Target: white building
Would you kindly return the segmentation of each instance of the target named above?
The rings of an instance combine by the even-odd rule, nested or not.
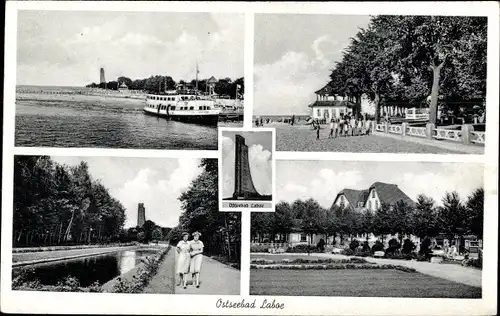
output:
[[[334,94],[330,86],[328,84],[316,92],[315,92],[317,100],[313,103],[308,106],[311,108],[311,116],[313,119],[317,119],[321,120],[324,119],[328,120],[334,117],[339,118],[344,115],[352,113],[355,103],[348,100],[348,98]]]

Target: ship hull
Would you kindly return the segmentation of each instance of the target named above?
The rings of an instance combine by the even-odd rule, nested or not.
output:
[[[190,114],[178,115],[172,114],[168,115],[164,113],[158,113],[158,111],[152,111],[148,109],[144,109],[144,114],[160,117],[171,120],[187,123],[216,126],[218,125],[219,115],[217,114],[204,114],[200,115],[195,114],[189,115]]]

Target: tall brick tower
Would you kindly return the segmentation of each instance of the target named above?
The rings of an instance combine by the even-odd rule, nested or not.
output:
[[[139,203],[138,206],[138,217],[137,226],[142,227],[144,224],[146,220],[145,214],[145,210],[144,203]]]
[[[100,68],[100,87],[106,89],[106,88],[107,83],[106,85],[105,73],[104,68]]]
[[[243,199],[253,197],[257,197],[261,195],[256,191],[254,186],[250,171],[248,156],[248,147],[245,143],[245,138],[240,135],[236,134],[235,137],[235,187],[233,195],[233,199]]]

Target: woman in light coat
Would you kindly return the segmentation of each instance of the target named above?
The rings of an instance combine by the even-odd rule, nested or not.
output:
[[[182,239],[177,245],[177,251],[178,255],[177,264],[177,273],[179,274],[180,280],[179,286],[182,285],[185,289],[187,286],[187,275],[189,271],[191,258],[190,251],[190,243],[188,240],[189,235],[186,231],[182,235]]]
[[[193,239],[190,243],[190,252],[191,258],[190,273],[192,274],[192,278],[197,288],[199,288],[199,279],[201,270],[202,260],[203,256],[202,256],[204,245],[202,241],[198,239],[202,234],[196,231],[193,235]]]

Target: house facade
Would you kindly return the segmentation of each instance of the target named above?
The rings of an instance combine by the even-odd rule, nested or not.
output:
[[[316,96],[316,101],[308,106],[311,110],[311,116],[313,119],[324,120],[328,120],[335,117],[338,118],[342,116],[347,114],[352,113],[355,103],[350,101],[347,97],[337,95],[332,91],[331,87],[327,83],[327,85],[315,92]]]

